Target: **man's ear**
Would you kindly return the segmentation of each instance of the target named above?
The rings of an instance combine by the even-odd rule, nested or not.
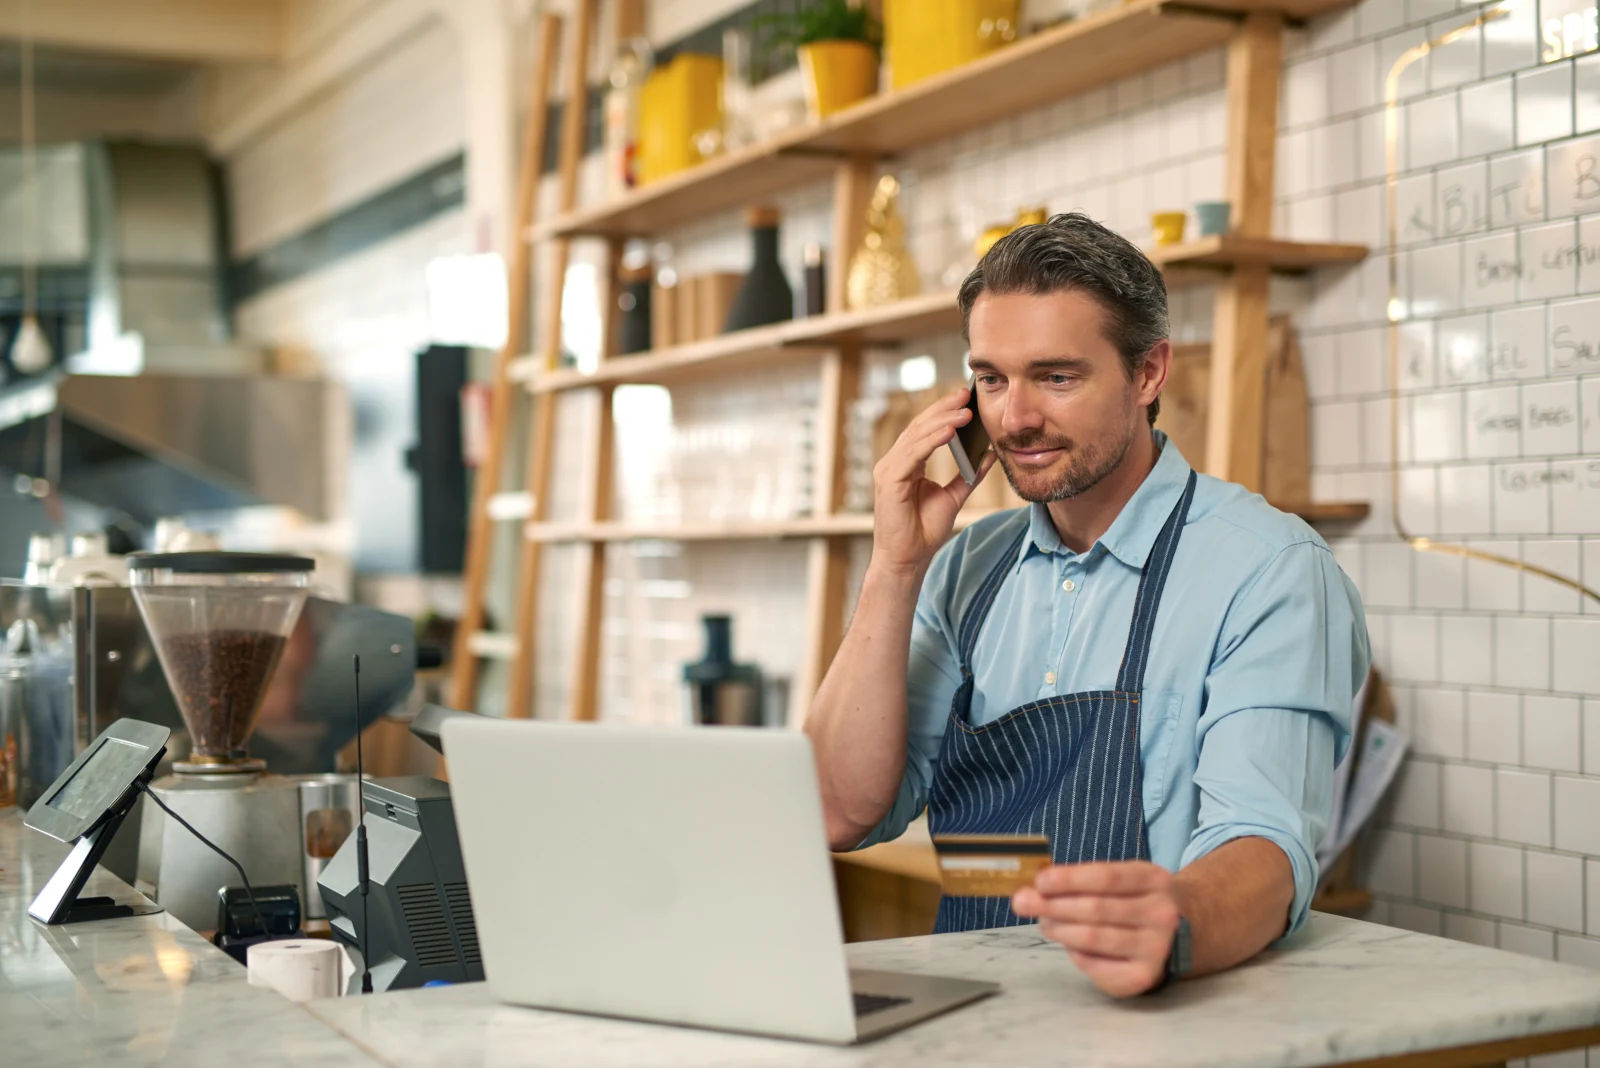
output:
[[[1172,348],[1169,339],[1164,339],[1156,343],[1146,355],[1144,362],[1134,376],[1134,383],[1139,405],[1147,407],[1159,398],[1170,372],[1172,357]]]

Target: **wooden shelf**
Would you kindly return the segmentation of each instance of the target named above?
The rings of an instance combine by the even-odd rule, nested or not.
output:
[[[1277,272],[1302,272],[1324,267],[1361,262],[1369,253],[1367,246],[1350,244],[1309,243],[1228,235],[1215,235],[1175,245],[1157,245],[1145,251],[1149,258],[1171,276],[1177,272],[1187,273],[1196,269],[1227,270],[1250,266],[1263,266]]]
[[[1015,116],[1079,92],[1226,44],[1235,30],[1237,12],[1259,6],[1244,0],[1219,0],[1211,11],[1163,0],[1132,0],[1120,7],[1038,33],[991,55],[898,92],[877,95],[845,111],[681,173],[607,203],[557,217],[532,229],[530,237],[652,234],[696,218],[732,209],[828,174],[838,159],[852,155],[891,155]],[[1323,0],[1299,0],[1303,6],[1340,6]]]
[[[955,290],[940,290],[877,308],[810,317],[726,335],[665,350],[614,358],[592,373],[566,369],[543,375],[532,374],[533,358],[521,359],[512,374],[536,392],[554,392],[604,384],[633,383],[663,384],[772,364],[776,361],[849,342],[871,345],[891,345],[961,328]],[[1179,245],[1155,247],[1148,254],[1167,274],[1170,288],[1215,281],[1217,272],[1244,265],[1263,264],[1274,270],[1297,271],[1333,264],[1357,262],[1366,257],[1368,248],[1358,245],[1309,244],[1286,241],[1229,237],[1211,237]]]
[[[793,321],[784,333],[784,345],[831,346],[854,341],[866,345],[892,345],[939,333],[958,330],[961,324],[956,290],[940,290],[879,307],[856,311],[816,316]]]
[[[654,352],[611,358],[593,373],[569,369],[530,377],[524,369],[532,365],[531,357],[519,362],[519,375],[534,392],[553,392],[604,384],[633,383],[663,384],[772,364],[781,360],[797,358],[846,341],[885,346],[960,327],[954,291],[940,291],[877,308],[810,317],[748,330]]]
[[[716,541],[754,541],[825,537],[871,536],[874,521],[871,513],[843,513],[827,518],[799,518],[784,520],[744,520],[674,524],[615,521],[596,523],[570,522],[528,523],[525,528],[525,537],[543,543],[585,543],[657,540],[691,542]],[[1312,502],[1298,505],[1280,504],[1276,506],[1311,522],[1355,521],[1367,517],[1371,506],[1362,502]],[[989,508],[959,512],[955,529],[961,529],[998,511]]]
[[[1353,0],[1193,0],[1195,6],[1211,8],[1236,14],[1248,13],[1254,11],[1280,11],[1289,19],[1298,21],[1308,19],[1318,15],[1353,6]]]
[[[612,357],[593,372],[565,369],[530,377],[520,374],[534,393],[556,392],[603,384],[636,383],[660,384],[690,379],[713,372],[722,373],[746,367],[769,364],[783,357],[785,329],[793,324],[785,323],[738,332],[653,352]],[[531,364],[533,358],[524,358],[523,365]]]
[[[1311,908],[1320,912],[1349,916],[1359,916],[1372,906],[1373,900],[1371,892],[1364,889],[1351,889],[1347,890],[1319,893],[1312,899]]]
[[[1299,503],[1273,502],[1276,508],[1296,515],[1310,523],[1325,522],[1354,522],[1366,519],[1370,513],[1370,505],[1365,502],[1305,502]]]

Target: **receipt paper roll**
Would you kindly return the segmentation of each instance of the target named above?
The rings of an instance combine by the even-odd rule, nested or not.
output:
[[[302,1002],[317,998],[332,998],[340,995],[343,955],[337,943],[325,940],[307,939],[295,939],[264,942],[250,946],[247,952],[249,985],[270,987],[291,1001]]]

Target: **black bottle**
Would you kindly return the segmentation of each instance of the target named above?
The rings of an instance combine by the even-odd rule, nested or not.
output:
[[[621,291],[618,297],[620,315],[618,355],[624,355],[646,352],[652,348],[652,286],[653,272],[649,266],[623,270],[621,277]]]
[[[804,314],[809,317],[823,314],[826,310],[826,272],[824,251],[820,245],[814,243],[805,245],[804,254],[804,275],[803,282],[804,304]]]
[[[793,292],[782,270],[778,256],[778,233],[779,211],[771,207],[751,208],[747,217],[752,233],[753,259],[750,269],[734,301],[724,326],[725,333],[792,319],[794,314]]]

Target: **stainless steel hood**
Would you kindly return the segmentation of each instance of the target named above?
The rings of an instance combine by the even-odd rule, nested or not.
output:
[[[330,489],[325,472],[330,428],[345,404],[339,386],[317,379],[146,374],[131,376],[65,374],[34,380],[0,391],[0,467],[31,473],[53,472],[61,492],[101,506],[118,509],[145,524],[167,515],[266,503],[292,506],[313,520],[328,518]]]
[[[198,146],[112,142],[87,144],[80,153],[83,196],[60,201],[76,218],[54,220],[66,229],[87,233],[88,304],[85,348],[42,377],[17,379],[0,391],[0,467],[54,483],[63,494],[125,513],[145,525],[164,516],[261,504],[289,505],[313,520],[329,517],[328,456],[332,419],[345,408],[339,387],[327,381],[265,377],[265,353],[233,339],[225,291],[225,216],[216,166]]]

